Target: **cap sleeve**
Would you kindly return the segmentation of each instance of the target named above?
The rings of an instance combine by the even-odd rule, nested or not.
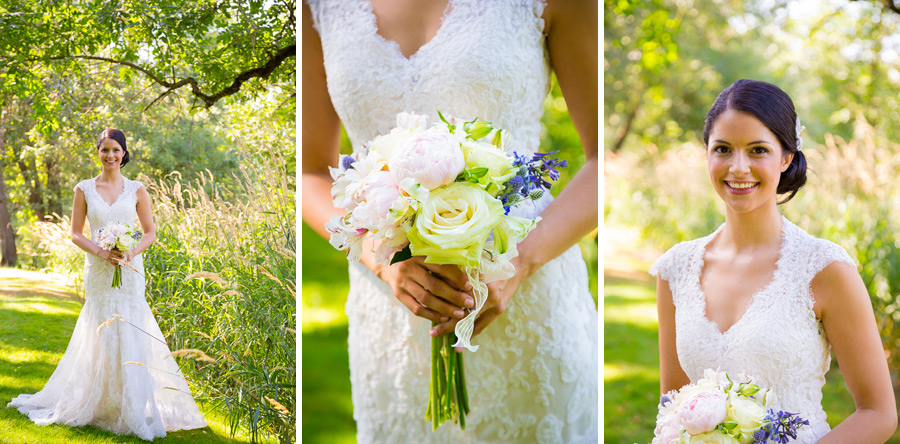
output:
[[[810,280],[830,264],[836,262],[841,262],[846,263],[855,267],[857,265],[855,261],[843,247],[833,242],[822,239],[816,239],[816,245],[809,259],[809,272]]]
[[[90,182],[90,179],[86,180],[84,180],[78,183],[73,189],[73,191],[76,191],[80,189],[82,192],[86,194],[87,190],[88,182]]]
[[[650,274],[668,282],[671,284],[673,283],[672,279],[677,275],[677,258],[682,245],[681,243],[671,248],[662,255],[653,263],[649,269]]]

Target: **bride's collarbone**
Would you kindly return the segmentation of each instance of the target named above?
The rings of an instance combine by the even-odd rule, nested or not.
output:
[[[96,193],[107,203],[114,202],[124,191],[125,184],[124,182],[124,178],[121,179],[113,182],[103,182],[98,179],[94,181]]]
[[[779,251],[753,255],[725,254],[707,251],[704,257],[704,262],[700,278],[700,288],[704,296],[706,305],[706,317],[720,326],[729,328],[740,320],[746,312],[754,296],[766,288],[774,280]]]

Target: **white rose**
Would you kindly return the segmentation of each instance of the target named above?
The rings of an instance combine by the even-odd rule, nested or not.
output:
[[[732,395],[727,410],[727,416],[730,420],[738,423],[737,427],[731,431],[733,434],[741,433],[741,439],[737,440],[742,444],[746,444],[752,441],[752,435],[763,426],[766,414],[766,410],[756,402],[738,396]]]
[[[696,435],[691,437],[688,442],[688,444],[739,444],[739,442],[729,435],[720,432],[714,429],[713,431]]]
[[[502,203],[488,194],[477,185],[469,183],[457,182],[435,190],[429,194],[428,199],[419,207],[413,227],[407,233],[412,254],[426,256],[427,263],[467,265],[473,267],[477,266],[485,243],[490,233],[499,223],[504,214]]]

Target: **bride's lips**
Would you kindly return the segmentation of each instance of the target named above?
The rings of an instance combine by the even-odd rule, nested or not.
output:
[[[748,194],[752,192],[759,186],[759,182],[745,181],[724,181],[726,188],[731,194],[735,194],[739,195]]]

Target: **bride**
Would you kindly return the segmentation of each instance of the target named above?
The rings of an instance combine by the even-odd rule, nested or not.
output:
[[[478,117],[508,131],[512,148],[521,154],[538,151],[543,101],[548,91],[551,67],[555,72],[585,149],[587,163],[555,200],[549,195],[510,214],[532,218],[540,214],[542,221],[519,246],[515,277],[491,286],[489,299],[475,325],[477,352],[466,355],[466,377],[471,408],[464,431],[449,421],[433,432],[424,418],[429,386],[430,336],[447,334],[473,301],[465,275],[456,267],[427,264],[420,257],[390,266],[378,266],[369,247],[359,263],[350,264],[350,291],[346,307],[349,323],[349,351],[354,413],[359,443],[456,442],[594,443],[598,441],[597,388],[598,357],[596,308],[587,287],[586,268],[576,242],[596,227],[598,215],[597,176],[597,3],[527,0],[478,1],[468,0],[308,0],[303,7],[303,102],[302,106],[303,162],[303,219],[326,238],[325,221],[342,213],[331,204],[329,167],[337,164],[341,122],[355,147],[392,128],[400,111],[427,114],[430,122],[438,121],[437,111],[464,119]],[[431,330],[429,321],[443,322]]]
[[[66,351],[54,372],[41,391],[32,395],[24,394],[13,399],[7,406],[16,408],[38,425],[61,424],[77,427],[89,424],[120,434],[133,434],[146,440],[165,436],[166,431],[201,428],[207,425],[193,399],[188,386],[169,350],[144,297],[145,282],[141,253],[153,243],[155,235],[149,194],[142,184],[123,177],[119,169],[130,160],[125,135],[117,129],[107,129],[100,134],[96,152],[103,169],[99,176],[80,182],[75,188],[71,230],[72,241],[85,252],[85,301]],[[98,229],[116,222],[132,224],[138,218],[145,234],[135,248],[127,253],[103,250],[96,243]],[[131,266],[122,266],[121,288],[112,288],[113,270],[123,261]],[[90,221],[91,239],[82,233],[86,216]]]
[[[897,413],[887,364],[867,291],[851,257],[839,245],[811,236],[779,214],[777,205],[789,201],[806,182],[806,160],[801,150],[800,123],[789,96],[772,84],[744,79],[738,81],[721,92],[707,114],[704,132],[710,180],[726,207],[725,223],[711,235],[676,245],[658,259],[649,271],[657,276],[661,389],[664,393],[700,379],[707,368],[751,375],[776,392],[776,409],[798,414],[810,423],[799,429],[798,443],[884,443],[897,426]],[[857,410],[831,431],[821,404],[823,387],[832,348]]]

